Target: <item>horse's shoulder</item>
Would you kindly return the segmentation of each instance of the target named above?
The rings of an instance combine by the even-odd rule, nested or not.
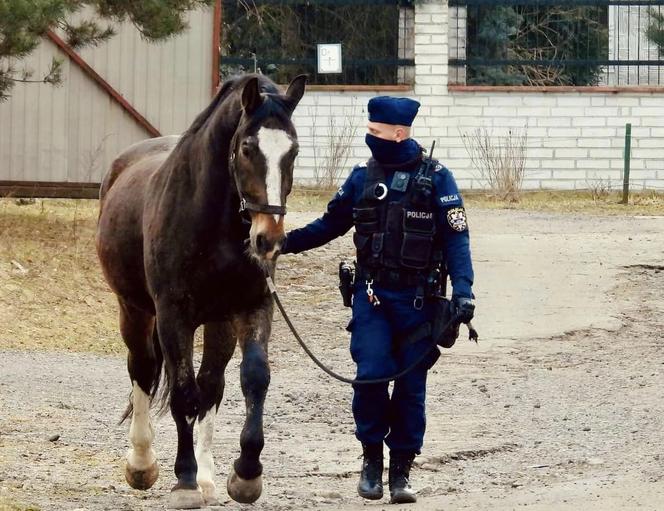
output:
[[[171,135],[144,140],[136,143],[130,146],[117,155],[103,179],[100,192],[102,198],[113,184],[124,171],[138,162],[144,159],[160,155],[168,155],[175,147],[180,139],[180,135]]]

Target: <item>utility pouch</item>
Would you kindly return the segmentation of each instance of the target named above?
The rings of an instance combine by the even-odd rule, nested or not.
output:
[[[355,270],[353,266],[346,261],[341,261],[339,264],[339,289],[342,296],[343,304],[346,307],[351,307],[352,305],[353,287],[355,275]]]
[[[454,344],[459,335],[459,323],[456,322],[447,328],[448,324],[452,317],[451,310],[450,301],[443,297],[433,297],[433,316],[431,320],[422,324],[403,337],[403,343],[409,343],[416,342],[424,338],[429,336],[440,346],[444,348],[451,348]]]
[[[460,324],[457,321],[446,329],[445,328],[452,317],[450,300],[443,297],[434,297],[434,315],[431,324],[431,331],[432,337],[438,345],[444,348],[451,348],[454,344],[459,335],[459,328]]]

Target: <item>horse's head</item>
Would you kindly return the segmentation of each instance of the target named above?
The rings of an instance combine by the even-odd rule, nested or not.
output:
[[[247,210],[251,216],[250,249],[253,255],[261,260],[271,260],[277,255],[285,235],[283,218],[286,212],[286,199],[291,190],[293,179],[294,162],[298,152],[297,134],[291,119],[294,110],[304,93],[306,76],[300,75],[291,82],[285,94],[262,91],[258,76],[251,77],[245,84],[242,91],[242,115],[231,149],[231,167],[241,200],[241,207]]]

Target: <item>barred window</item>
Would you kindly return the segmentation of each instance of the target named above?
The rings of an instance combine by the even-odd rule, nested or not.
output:
[[[309,83],[319,85],[411,85],[414,77],[414,12],[412,0],[224,0],[222,6],[221,70],[223,78],[241,71],[260,71],[279,83],[286,83],[297,74],[305,73],[309,75]],[[318,45],[341,43],[342,61],[341,73],[318,73]]]
[[[664,38],[657,39],[664,31],[663,0],[450,0],[450,83],[471,85],[586,86],[664,85]]]

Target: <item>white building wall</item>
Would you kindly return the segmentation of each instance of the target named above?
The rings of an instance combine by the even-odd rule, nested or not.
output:
[[[487,186],[472,164],[461,138],[479,128],[486,128],[494,136],[504,136],[511,128],[527,129],[528,141],[525,187],[530,188],[586,188],[601,178],[619,186],[623,164],[624,129],[627,122],[632,124],[632,183],[634,187],[664,188],[664,92],[603,92],[601,88],[592,93],[564,92],[468,92],[448,91],[448,7],[440,0],[415,5],[415,85],[411,93],[390,93],[418,99],[422,103],[412,134],[425,148],[437,141],[435,156],[451,169],[462,188],[479,188]],[[342,176],[346,176],[353,164],[370,156],[364,142],[367,100],[382,92],[307,92],[294,116],[302,149],[297,164],[296,178],[300,183],[313,184],[314,168],[325,162],[331,116],[335,117],[336,126],[352,124],[357,130]]]

